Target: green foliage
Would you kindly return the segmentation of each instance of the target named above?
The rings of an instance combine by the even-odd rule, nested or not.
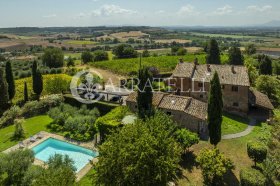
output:
[[[267,95],[274,103],[278,104],[280,99],[280,81],[276,78],[272,76],[266,75],[260,75],[256,81],[256,86],[257,90],[258,90],[263,93]]]
[[[136,58],[138,55],[137,51],[133,50],[135,49],[129,45],[125,44],[121,44],[117,46],[113,49],[113,54],[114,54],[116,58],[120,59],[127,58]]]
[[[246,61],[245,59],[245,65],[248,71],[249,79],[252,86],[254,86],[258,77],[259,77],[259,73],[257,69],[254,65],[255,61],[256,62],[253,58],[249,58],[248,60],[248,57]]]
[[[46,48],[42,57],[42,60],[45,66],[48,66],[50,68],[54,68],[63,67],[64,63],[64,56],[63,51],[59,48]]]
[[[0,91],[1,89],[0,94],[0,114],[7,109],[9,101],[8,85],[4,76],[4,72],[2,68],[0,68]]]
[[[33,151],[32,151],[28,149],[24,150],[19,150],[13,151],[7,154],[3,155],[2,160],[0,165],[3,169],[4,173],[7,175],[4,181],[5,185],[22,185],[26,172],[29,170],[34,160],[34,158]]]
[[[102,50],[97,50],[93,52],[93,61],[95,62],[100,61],[104,61],[109,60],[109,57],[107,52]]]
[[[13,124],[15,119],[19,117],[21,114],[21,109],[17,106],[12,106],[9,110],[5,111],[3,115],[0,120],[0,128],[7,127],[5,126],[9,125]]]
[[[147,57],[142,59],[142,65],[145,66],[152,66],[156,68],[161,72],[159,73],[172,73],[178,63],[179,59],[183,58],[184,61],[188,61],[191,62],[195,60],[195,58],[198,58],[198,62],[201,64],[205,64],[206,61],[205,54],[188,54],[184,56],[167,56]],[[139,59],[132,58],[130,59],[119,59],[108,61],[91,63],[95,67],[109,70],[115,73],[127,75],[136,75],[138,74],[139,66]],[[226,54],[222,55],[221,56],[222,63],[226,63],[228,60],[228,58]]]
[[[94,135],[97,131],[95,124],[96,119],[98,118],[100,114],[99,113],[97,109],[89,110],[84,106],[83,106],[79,109],[76,108],[66,104],[61,104],[61,105],[52,109],[48,112],[48,114],[53,120],[49,127],[54,131],[59,132],[64,132],[65,137],[81,141],[87,141],[94,138],[93,137]]]
[[[247,144],[247,152],[249,157],[255,162],[255,167],[256,165],[256,163],[260,163],[264,161],[266,159],[267,155],[267,148],[263,143],[257,142],[250,142],[248,143]]]
[[[251,55],[255,54],[257,50],[256,49],[255,45],[253,44],[248,44],[250,45],[246,46],[245,51],[246,54]]]
[[[139,71],[139,77],[138,75],[139,82],[137,96],[138,115],[141,119],[145,119],[146,117],[150,117],[154,114],[152,102],[153,97],[152,88],[152,84],[153,78],[152,80],[152,75],[148,67],[142,67]]]
[[[15,130],[13,136],[14,139],[20,139],[24,137],[24,130],[22,126],[22,125],[24,121],[25,120],[15,120]]]
[[[34,92],[38,97],[39,98],[43,90],[43,78],[41,72],[38,70],[34,76],[33,79],[34,80],[33,83],[33,90]]]
[[[187,50],[183,47],[180,47],[177,52],[178,57],[179,56],[183,56],[187,54]]]
[[[156,115],[144,121],[138,120],[135,124],[127,125],[108,136],[107,140],[100,146],[99,151],[100,153],[99,160],[96,166],[96,172],[95,176],[96,184],[105,186],[110,185],[165,185],[170,181],[174,180],[176,176],[180,159],[181,149],[179,145],[173,137],[173,133],[175,125],[171,118],[162,113],[156,113]]]
[[[93,56],[90,51],[86,51],[81,54],[81,58],[83,63],[86,64],[93,61]]]
[[[10,61],[7,61],[5,70],[6,78],[6,79],[8,86],[9,99],[12,100],[14,98],[15,94],[15,83],[13,74],[12,70],[11,63]]]
[[[69,77],[69,79],[67,78],[61,78],[57,76],[52,76],[54,77],[51,77],[47,79],[46,80],[45,90],[50,94],[60,94],[69,90],[70,89],[70,85],[71,81]]]
[[[46,96],[42,99],[39,101],[35,101],[27,102],[21,109],[21,113],[20,115],[24,117],[30,117],[46,113],[51,108],[55,107],[59,105],[63,102],[63,97],[60,95],[49,95],[51,96]]]
[[[64,156],[57,154],[55,156],[51,157],[50,158],[46,164],[48,168],[44,170],[41,174],[34,179],[33,186],[41,185],[48,186],[52,186],[56,185],[63,186],[74,186],[76,177],[75,174],[75,169],[73,160],[71,160],[68,156]]]
[[[193,145],[198,144],[199,142],[199,138],[197,134],[195,133],[193,133],[186,129],[178,129],[175,133],[174,135],[176,140],[177,140],[177,141],[181,146],[184,151],[189,148]]]
[[[240,48],[239,48],[235,46],[234,46],[230,48],[229,51],[229,64],[232,65],[243,65],[244,61],[244,58],[241,52]]]
[[[258,56],[259,66],[259,73],[262,75],[272,75],[272,62],[270,58],[268,56],[264,55],[260,55]]]
[[[226,173],[228,171],[234,168],[234,166],[231,160],[225,157],[224,154],[220,153],[218,149],[216,148],[212,150],[205,149],[197,156],[196,160],[199,164],[199,165],[202,170],[202,172],[204,180],[205,185],[219,185],[223,182],[223,177]]]
[[[266,185],[266,179],[263,174],[259,171],[255,169],[251,168],[249,168],[240,171],[240,185],[243,186],[262,186]]]
[[[24,101],[25,103],[29,101],[28,90],[27,84],[28,83],[24,82]]]
[[[112,130],[119,128],[122,124],[121,122],[124,117],[128,114],[128,108],[126,107],[118,107],[114,109],[107,114],[103,116],[98,118],[96,121],[96,126],[101,135],[101,138],[104,139],[106,135],[110,134]]]
[[[214,76],[210,83],[210,90],[208,104],[208,126],[210,139],[210,143],[216,146],[220,141],[221,139],[221,127],[222,121],[223,103],[222,94],[220,82],[217,72],[215,72]]]
[[[150,53],[147,49],[142,52],[142,57],[146,58],[144,57],[150,57]]]
[[[209,64],[221,64],[220,53],[219,47],[217,41],[215,39],[211,39],[208,45],[207,50],[206,63]]]
[[[71,67],[75,66],[75,62],[73,58],[70,56],[67,60],[67,65],[66,63],[67,67],[70,67],[73,66]]]

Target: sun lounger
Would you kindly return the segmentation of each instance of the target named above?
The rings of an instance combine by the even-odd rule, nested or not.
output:
[[[40,131],[37,135],[37,139],[42,139],[44,136]]]
[[[25,146],[23,142],[21,140],[19,143],[19,148],[24,148]]]
[[[31,136],[29,140],[31,143],[35,142],[36,140],[37,139],[33,136]]]

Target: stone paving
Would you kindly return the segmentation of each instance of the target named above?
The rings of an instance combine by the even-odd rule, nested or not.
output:
[[[94,143],[93,141],[85,143],[67,139],[62,136],[50,133],[43,131],[39,132],[42,136],[41,140],[37,137],[40,135],[34,135],[35,140],[36,138],[35,142],[31,142],[30,138],[26,139],[23,142],[22,140],[23,147],[19,144],[16,145],[2,152],[4,153],[8,153],[17,149],[22,148],[26,148],[31,149],[49,138],[53,138],[64,141],[69,143],[87,148],[93,150],[97,151],[98,150],[94,147]],[[98,159],[96,158],[95,158],[90,162],[81,170],[76,174],[76,181],[79,181],[82,177],[86,175],[88,171],[92,168],[93,165],[97,163]],[[37,165],[45,167],[45,163],[44,162],[37,159],[35,159],[34,162],[35,165]]]

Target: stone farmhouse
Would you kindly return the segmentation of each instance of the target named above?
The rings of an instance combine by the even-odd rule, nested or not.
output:
[[[172,117],[179,125],[199,134],[201,138],[208,138],[207,113],[207,104],[203,102],[190,97],[180,96],[159,92],[155,92],[153,95],[153,106],[161,110]],[[132,92],[126,100],[126,104],[133,112],[137,112],[137,92]]]
[[[197,61],[193,62],[184,62],[180,60],[175,69],[169,81],[169,85],[176,89],[176,94],[191,97],[207,103],[210,86],[210,82],[216,70],[219,76],[223,95],[224,110],[228,112],[233,113],[240,115],[247,115],[251,109],[257,109],[267,114],[266,118],[269,117],[270,111],[274,109],[268,97],[256,90],[253,90],[250,86],[249,76],[246,67],[242,66],[220,65],[199,65]]]

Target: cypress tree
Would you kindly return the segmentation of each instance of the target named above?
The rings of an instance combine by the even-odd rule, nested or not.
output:
[[[8,86],[9,99],[12,100],[14,98],[15,94],[15,85],[14,78],[12,70],[11,63],[10,61],[7,61],[5,71],[6,75],[6,79]]]
[[[33,86],[33,90],[35,94],[36,94],[38,99],[39,99],[43,89],[43,80],[41,72],[37,69],[38,63],[37,65],[37,61],[33,61],[32,68],[32,74]]]
[[[210,139],[210,143],[214,145],[215,146],[220,142],[221,138],[221,132],[222,116],[223,104],[221,87],[219,77],[216,71],[214,75],[214,76],[210,83],[210,90],[208,104],[208,126]]]
[[[1,67],[0,70],[0,113],[8,108],[9,101],[8,86],[5,78],[4,77],[4,71]]]
[[[140,68],[139,73],[139,78],[138,76],[139,81],[138,90],[137,100],[138,110],[138,114],[141,119],[144,119],[150,117],[154,114],[152,103],[153,96],[152,89],[151,84],[152,86],[152,75],[150,72],[148,67],[142,67],[144,68]]]
[[[38,69],[34,77],[33,84],[33,90],[36,95],[37,95],[37,99],[39,99],[43,89],[43,78],[41,73]]]
[[[208,45],[207,49],[207,53],[206,60],[207,64],[221,64],[220,53],[219,47],[217,41],[215,39],[211,39]]]
[[[238,47],[234,46],[235,47],[231,47],[229,51],[229,64],[234,65],[243,65],[244,63],[244,58],[242,54],[240,49]]]
[[[261,75],[272,75],[272,62],[270,58],[266,55],[259,55],[258,57],[259,65],[260,63],[259,67],[259,71]]]
[[[29,100],[28,93],[28,89],[27,84],[28,83],[24,82],[24,102],[30,101]]]

